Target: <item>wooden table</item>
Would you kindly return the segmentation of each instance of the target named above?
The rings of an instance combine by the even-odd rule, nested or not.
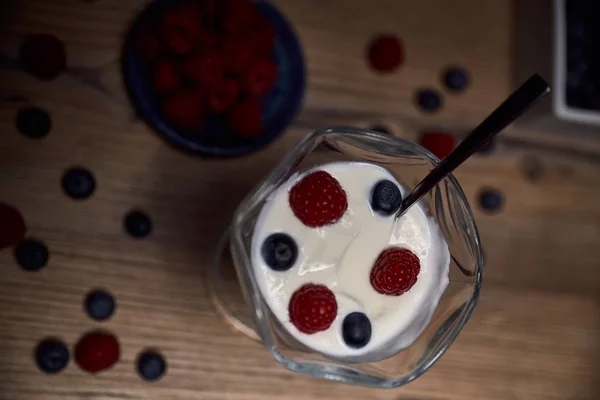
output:
[[[26,217],[30,236],[43,240],[52,252],[48,267],[35,274],[18,269],[9,250],[0,252],[0,400],[131,399],[397,399],[600,399],[600,206],[600,140],[566,135],[552,135],[517,127],[503,134],[496,152],[490,157],[476,156],[456,172],[474,209],[488,260],[482,297],[471,321],[447,354],[423,377],[398,390],[377,390],[352,387],[297,375],[277,365],[260,345],[230,330],[216,315],[205,286],[215,244],[238,202],[299,138],[317,126],[330,123],[359,125],[385,124],[398,136],[413,139],[422,127],[447,127],[459,135],[490,111],[512,89],[514,3],[498,0],[422,1],[304,0],[276,0],[296,27],[305,47],[309,76],[306,104],[297,122],[282,139],[253,156],[235,160],[208,160],[190,157],[167,146],[142,123],[135,120],[120,81],[117,62],[123,31],[143,1],[26,0],[0,3],[0,45],[3,56],[14,58],[23,34],[49,31],[66,42],[71,73],[51,82],[41,82],[7,65],[0,73],[0,201],[16,205]],[[100,327],[116,332],[122,344],[122,360],[116,367],[97,376],[86,375],[73,362],[57,377],[39,373],[31,356],[35,344],[44,337],[57,336],[72,346],[84,331]],[[422,115],[411,102],[415,87],[440,87],[439,71],[448,64],[464,64],[472,73],[473,85],[464,95],[446,95],[444,110],[434,115]],[[407,61],[399,74],[376,76],[365,65],[364,48],[372,34],[396,31],[406,41]],[[35,142],[18,134],[13,123],[16,110],[26,102],[50,110],[54,126],[48,137]],[[91,199],[77,203],[62,195],[59,183],[64,169],[79,164],[95,172],[98,188]],[[115,316],[104,324],[95,323],[82,312],[82,297],[94,287],[107,287],[119,303]],[[168,374],[155,384],[144,383],[134,371],[134,360],[140,349],[156,347],[168,358]],[[156,228],[149,239],[135,241],[122,233],[122,216],[133,207],[149,212]],[[507,201],[502,212],[489,216],[478,209],[476,200],[479,189],[490,186],[502,190]]]

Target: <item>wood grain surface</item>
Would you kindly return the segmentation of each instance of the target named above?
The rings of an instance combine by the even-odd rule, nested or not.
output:
[[[473,317],[450,350],[427,374],[405,387],[389,391],[360,388],[299,376],[280,367],[259,344],[233,331],[219,319],[207,295],[207,277],[217,240],[242,197],[277,163],[283,153],[313,128],[331,123],[364,126],[383,123],[397,136],[416,140],[421,129],[443,127],[460,137],[512,90],[514,3],[500,0],[411,1],[313,0],[281,0],[275,1],[294,24],[303,42],[309,75],[305,106],[295,125],[277,142],[252,156],[233,160],[209,160],[191,157],[165,145],[147,126],[136,120],[122,86],[118,61],[123,32],[144,1],[9,0],[0,3],[0,201],[18,206],[27,221],[30,236],[44,241],[51,251],[49,265],[38,273],[28,273],[16,267],[11,251],[0,251],[0,400],[133,399],[381,399],[392,400],[500,399],[600,399],[600,140],[576,135],[551,135],[516,126],[503,133],[496,152],[489,156],[474,156],[456,173],[473,207],[483,241],[487,263],[481,300]],[[111,330],[121,339],[122,361],[112,369],[94,377],[83,372],[73,362],[58,376],[43,375],[35,366],[31,352],[43,337],[60,337],[71,347],[84,332],[98,328]],[[53,82],[40,82],[13,67],[22,35],[35,32],[53,33],[67,44],[69,72]],[[473,84],[465,94],[445,96],[445,108],[435,115],[423,115],[413,106],[413,90],[423,86],[440,88],[439,71],[448,64],[462,64],[472,72]],[[371,72],[364,61],[364,48],[370,37],[381,32],[395,32],[404,39],[408,58],[400,73],[382,77]],[[19,136],[14,126],[15,111],[26,103],[49,109],[53,120],[53,131],[41,141]],[[61,194],[60,181],[63,170],[76,164],[94,172],[98,186],[93,198],[76,203]],[[115,316],[101,325],[87,318],[82,307],[83,295],[96,286],[109,289],[119,302]],[[135,356],[144,348],[158,348],[168,360],[168,374],[159,381],[148,385],[134,371]],[[150,213],[155,229],[148,239],[134,240],[122,233],[123,214],[137,207]],[[477,193],[484,187],[502,190],[506,204],[498,214],[488,215],[477,208]]]

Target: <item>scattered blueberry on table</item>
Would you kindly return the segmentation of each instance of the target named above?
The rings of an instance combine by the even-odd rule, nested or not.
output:
[[[272,269],[276,271],[285,271],[290,269],[296,261],[298,254],[298,246],[292,237],[284,233],[274,233],[267,237],[262,245],[261,252],[266,264]]]
[[[37,271],[47,265],[49,258],[49,253],[47,247],[42,242],[32,239],[25,239],[16,246],[14,250],[14,256],[18,264],[26,271]]]
[[[381,180],[375,184],[371,198],[371,208],[377,213],[387,216],[394,214],[400,207],[402,202],[402,196],[400,190],[396,184],[389,180]]]
[[[143,352],[138,356],[137,363],[137,370],[142,378],[148,381],[156,381],[165,374],[167,367],[166,362],[164,358],[160,353],[154,351],[148,350]]]
[[[415,97],[416,102],[420,109],[424,112],[430,113],[438,111],[443,105],[442,97],[440,93],[434,89],[422,88],[417,91]]]
[[[447,89],[453,92],[459,92],[465,90],[469,85],[470,81],[470,77],[468,73],[464,68],[458,67],[449,67],[444,71],[443,76],[443,81]]]
[[[127,233],[131,236],[135,238],[143,238],[147,236],[151,233],[152,229],[152,223],[150,217],[145,213],[138,210],[129,212],[125,217],[124,222],[124,227]]]
[[[354,312],[347,315],[342,322],[342,336],[344,341],[349,347],[356,348],[361,348],[367,345],[370,340],[372,331],[371,323],[368,317],[364,313],[358,312]]]
[[[52,125],[49,114],[41,108],[29,106],[19,109],[16,118],[16,126],[18,131],[25,136],[35,139],[41,138],[47,135],[51,129]]]
[[[94,290],[88,294],[85,300],[84,305],[86,312],[90,318],[99,321],[103,321],[112,316],[116,307],[115,301],[112,295],[108,292],[104,290]]]
[[[72,167],[65,172],[61,182],[64,193],[73,199],[78,200],[88,199],[94,192],[96,185],[94,176],[90,171],[81,167]]]
[[[502,207],[504,202],[503,196],[501,192],[495,189],[487,188],[482,190],[479,194],[479,203],[482,209],[486,211],[491,213],[499,211]]]
[[[69,350],[63,342],[57,339],[45,339],[38,344],[35,350],[34,356],[37,365],[40,370],[48,374],[55,374],[63,370],[68,365],[70,358]]]

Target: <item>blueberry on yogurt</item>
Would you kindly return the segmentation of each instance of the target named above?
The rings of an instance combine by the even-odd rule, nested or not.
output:
[[[371,205],[372,209],[377,213],[387,216],[394,214],[399,209],[402,202],[402,196],[400,190],[396,184],[389,180],[382,180],[377,182],[372,192]]]
[[[298,246],[292,237],[284,233],[275,233],[268,236],[264,242],[261,249],[262,256],[266,264],[272,269],[276,271],[287,271],[293,266],[296,261],[298,254]]]
[[[371,327],[371,323],[368,317],[363,312],[354,312],[347,315],[342,322],[342,337],[344,341],[349,347],[356,348],[361,348],[367,345],[370,340],[372,328]]]

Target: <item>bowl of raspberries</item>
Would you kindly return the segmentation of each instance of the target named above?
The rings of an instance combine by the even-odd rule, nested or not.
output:
[[[136,18],[125,41],[123,56],[123,70],[125,83],[132,101],[139,115],[170,143],[194,153],[207,156],[240,156],[260,149],[279,136],[291,122],[301,107],[305,88],[305,63],[299,42],[290,24],[276,8],[266,1],[236,0],[156,0],[149,3]]]

